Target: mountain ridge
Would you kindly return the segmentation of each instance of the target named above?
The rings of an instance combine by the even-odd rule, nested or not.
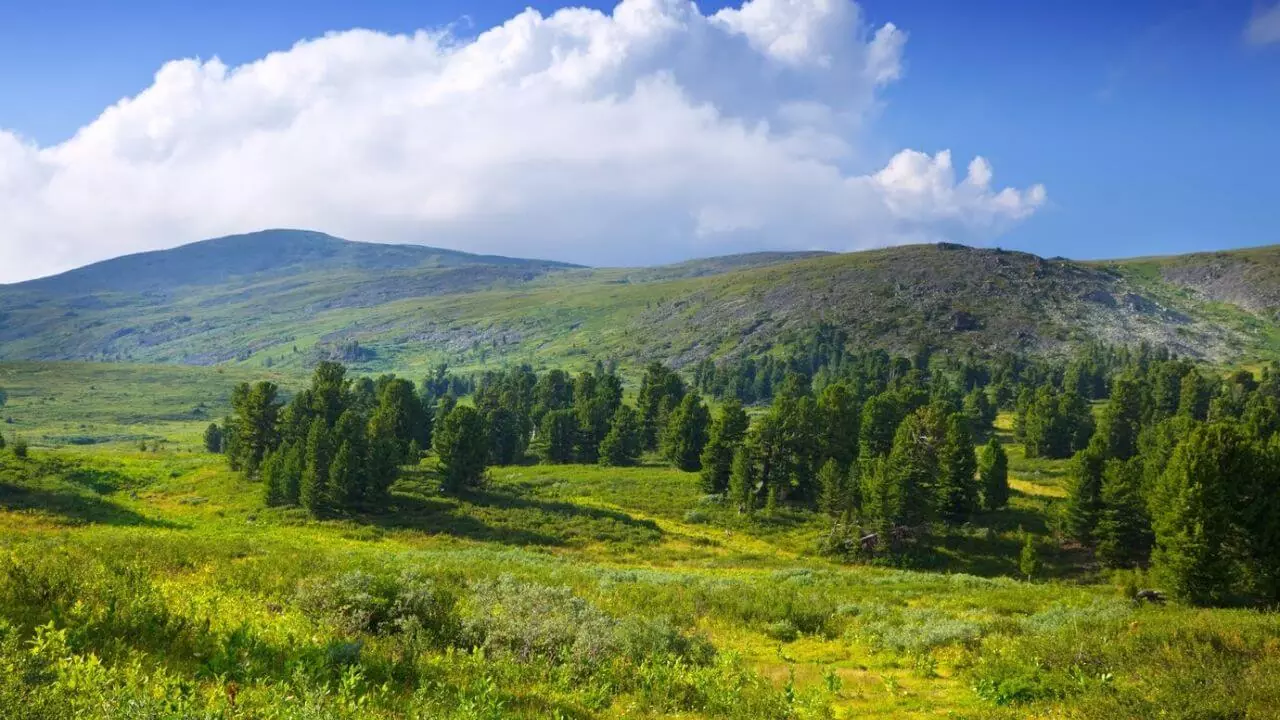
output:
[[[798,330],[823,322],[841,326],[856,344],[902,351],[924,344],[941,350],[1059,354],[1083,342],[1150,343],[1187,355],[1220,361],[1276,357],[1280,346],[1280,246],[1154,258],[1082,262],[952,244],[912,245],[849,253],[749,253],[646,268],[588,268],[549,261],[477,255],[428,247],[359,243],[308,231],[265,231],[284,234],[283,240],[253,254],[261,234],[233,236],[94,264],[50,278],[0,287],[0,360],[114,360],[201,364],[243,362],[305,367],[319,358],[336,356],[377,369],[411,368],[439,361],[476,365],[505,361],[575,363],[608,356],[629,364],[658,359],[678,365],[764,351],[789,342]]]

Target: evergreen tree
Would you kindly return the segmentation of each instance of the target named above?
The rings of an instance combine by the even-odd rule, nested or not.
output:
[[[1066,530],[1071,537],[1084,544],[1088,544],[1092,542],[1101,511],[1102,502],[1101,495],[1106,458],[1103,452],[1101,443],[1094,443],[1073,458],[1066,508]]]
[[[1019,561],[1019,569],[1029,582],[1039,571],[1041,565],[1036,548],[1033,536],[1029,533],[1023,533],[1024,541],[1020,552]]]
[[[441,487],[446,493],[456,493],[466,488],[477,487],[482,481],[489,452],[483,419],[473,407],[458,406],[445,417],[434,433],[435,450],[439,458],[442,478]]]
[[[1099,432],[1102,444],[1101,449],[1104,457],[1126,460],[1134,456],[1138,448],[1138,437],[1141,425],[1142,411],[1141,391],[1137,381],[1130,377],[1120,377],[1114,382],[1110,399],[1102,414]]]
[[[266,506],[273,507],[286,504],[283,470],[284,460],[284,449],[283,448],[268,454],[261,465],[261,474],[263,485],[263,501]]]
[[[666,414],[676,407],[683,399],[686,390],[683,382],[677,374],[659,362],[653,362],[648,365],[642,378],[638,398],[638,409],[641,419],[642,441],[645,449],[651,450],[657,448],[662,432],[667,425]]]
[[[744,446],[739,446],[734,452],[728,486],[728,497],[731,502],[736,504],[740,512],[748,513],[753,509],[756,492],[756,484],[749,450]]]
[[[934,411],[926,408],[909,414],[896,431],[893,446],[887,460],[884,519],[891,526],[919,526],[931,519],[936,478],[940,475],[938,451],[943,439],[939,421]]]
[[[725,492],[728,486],[734,457],[738,448],[743,444],[749,424],[749,419],[741,404],[734,398],[725,402],[710,429],[708,441],[700,458],[702,486],[703,491],[707,493],[718,493]]]
[[[282,457],[280,469],[280,486],[283,492],[283,504],[290,505],[298,505],[301,501],[301,486],[305,463],[303,442],[295,442],[283,445],[278,451]]]
[[[600,464],[608,466],[629,466],[637,464],[641,451],[641,431],[638,413],[628,405],[619,405],[613,416],[610,429],[600,446]]]
[[[369,423],[366,430],[366,458],[361,492],[366,503],[375,505],[385,502],[399,473],[399,467],[403,459],[398,441],[391,435],[375,431],[373,424]]]
[[[1207,417],[1209,401],[1211,396],[1210,388],[1200,373],[1192,367],[1182,378],[1180,384],[1180,394],[1178,408],[1178,415],[1202,422]]]
[[[221,453],[223,448],[223,436],[221,428],[215,423],[210,423],[204,433],[203,439],[206,452],[213,453]]]
[[[418,458],[411,458],[410,446],[416,442],[421,447],[429,435],[426,420],[426,415],[412,383],[401,378],[387,377],[379,385],[377,391],[378,402],[377,407],[369,421],[371,434],[388,438],[394,443],[396,466],[411,461],[417,462]]]
[[[345,376],[346,368],[340,363],[329,361],[319,362],[313,371],[309,396],[314,414],[322,418],[327,427],[332,427],[347,405],[349,384]]]
[[[820,457],[834,459],[843,473],[858,455],[859,429],[861,410],[853,393],[844,382],[836,382],[825,387],[818,396],[817,401],[818,420],[820,429],[819,446]]]
[[[330,483],[332,502],[336,505],[352,508],[362,503],[366,499],[368,464],[366,423],[354,408],[343,411],[336,422],[333,433],[333,442],[338,448],[330,468]]]
[[[505,407],[499,407],[490,411],[486,418],[488,437],[489,458],[492,464],[502,466],[515,464],[524,454],[525,444],[519,418],[515,412]]]
[[[970,428],[974,435],[981,437],[985,437],[991,433],[996,414],[994,406],[990,402],[987,394],[982,388],[975,388],[965,395],[962,406],[962,411],[969,423]]]
[[[884,393],[870,397],[863,406],[859,428],[860,456],[865,458],[887,455],[892,448],[895,432],[901,418],[899,407],[893,395],[888,393]]]
[[[1237,577],[1233,565],[1233,523],[1232,484],[1249,477],[1253,470],[1248,443],[1236,427],[1227,423],[1213,423],[1195,428],[1177,447],[1160,480],[1152,506],[1155,537],[1153,568],[1175,596],[1196,604],[1209,605],[1220,604],[1232,595]]]
[[[277,402],[278,388],[274,383],[263,381],[251,385],[243,383],[234,388],[231,401],[233,413],[235,455],[229,458],[233,468],[242,469],[248,476],[255,476],[265,455],[275,448],[278,439],[277,430],[278,416],[281,405]]]
[[[1152,541],[1151,524],[1141,492],[1142,468],[1139,460],[1124,461],[1112,459],[1107,461],[1104,467],[1101,490],[1101,509],[1096,528],[1097,556],[1104,566],[1115,568],[1129,568],[1144,564],[1148,558]]]
[[[674,465],[684,471],[696,471],[700,469],[700,456],[707,442],[710,422],[708,409],[696,392],[692,392],[685,395],[680,405],[671,415],[662,438],[662,448],[664,456]]]
[[[984,510],[991,511],[1002,509],[1007,505],[1009,496],[1008,473],[1008,459],[1004,448],[996,437],[992,436],[984,447],[979,458],[978,469],[982,491],[982,502]]]
[[[826,461],[818,473],[819,499],[819,509],[826,514],[833,516],[839,516],[849,510],[851,505],[848,489],[846,484],[847,476],[834,457]]]
[[[571,409],[549,411],[543,418],[540,430],[540,438],[545,444],[544,458],[547,462],[559,464],[572,462],[574,457],[578,427],[576,415]]]
[[[302,474],[300,492],[300,504],[313,515],[318,516],[324,514],[328,509],[328,502],[332,494],[329,484],[329,468],[332,458],[331,437],[323,417],[317,416],[312,422],[307,439],[304,470]]]
[[[947,523],[960,524],[967,520],[978,507],[980,492],[976,476],[977,464],[972,436],[969,430],[967,418],[956,412],[948,418],[946,434],[939,452],[940,472],[935,499],[939,514]]]

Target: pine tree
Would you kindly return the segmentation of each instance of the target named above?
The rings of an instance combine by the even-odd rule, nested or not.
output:
[[[749,418],[739,402],[734,398],[725,402],[710,429],[708,442],[704,449],[700,459],[701,467],[702,490],[707,493],[720,493],[725,491],[728,487],[734,456],[744,441],[749,424]]]
[[[1181,378],[1178,411],[1178,415],[1199,421],[1206,420],[1210,396],[1210,389],[1199,372],[1193,368]]]
[[[1095,532],[1097,540],[1097,556],[1102,565],[1113,568],[1129,568],[1144,564],[1148,558],[1152,541],[1151,524],[1141,492],[1142,466],[1138,460],[1123,461],[1113,459],[1105,462],[1101,490],[1101,509]]]
[[[279,451],[283,457],[280,470],[281,478],[280,484],[283,492],[283,503],[289,505],[300,505],[301,485],[305,461],[303,443],[289,443],[281,447]]]
[[[637,463],[641,450],[641,442],[639,417],[634,409],[626,405],[619,405],[615,412],[608,432],[600,445],[600,464],[608,466],[631,466]]]
[[[243,383],[233,389],[231,402],[233,411],[234,445],[235,455],[228,458],[233,468],[242,469],[248,476],[256,476],[264,456],[276,447],[278,440],[278,418],[281,405],[277,402],[278,388],[274,383],[264,381],[253,384]]]
[[[578,426],[575,413],[569,409],[549,411],[543,418],[540,430],[540,438],[545,444],[544,458],[546,462],[559,464],[572,462],[574,456]]]
[[[885,520],[891,526],[919,526],[931,519],[936,478],[939,474],[938,449],[942,442],[940,423],[931,409],[921,409],[906,417],[896,432],[892,449],[888,457],[886,472]]]
[[[307,441],[305,459],[305,468],[302,474],[300,492],[300,504],[313,515],[318,516],[324,514],[328,509],[328,502],[331,496],[331,489],[329,485],[329,468],[332,458],[331,437],[323,418],[318,416],[312,422]]]
[[[936,497],[939,515],[948,523],[961,524],[977,510],[980,492],[976,476],[977,464],[972,436],[969,430],[968,421],[962,414],[956,413],[948,417],[946,434],[939,454],[940,472]]]
[[[1007,505],[1009,496],[1008,473],[1008,459],[1004,448],[996,437],[992,436],[984,447],[978,461],[978,469],[982,491],[982,502],[984,510],[991,511],[1002,509]]]
[[[1024,533],[1024,541],[1020,552],[1019,561],[1019,569],[1029,582],[1039,571],[1041,566],[1033,536],[1029,533]]]
[[[524,442],[519,418],[515,412],[505,407],[499,407],[492,410],[487,414],[486,421],[490,462],[495,465],[511,465],[518,461],[524,452]]]
[[[859,427],[861,410],[854,395],[844,382],[837,382],[823,388],[817,399],[818,422],[820,427],[819,448],[820,457],[834,459],[843,472],[857,456],[859,441]]]
[[[895,431],[901,419],[899,407],[893,395],[888,393],[871,396],[863,406],[859,428],[860,457],[866,458],[887,455],[892,448]]]
[[[215,423],[210,423],[204,433],[203,439],[206,452],[213,453],[221,453],[223,449],[222,429]]]
[[[285,450],[282,448],[274,452],[269,453],[262,463],[261,474],[263,485],[263,501],[266,506],[273,507],[286,504],[283,469],[284,463],[284,454]]]
[[[1093,541],[1095,529],[1099,519],[1102,504],[1101,495],[1104,468],[1106,459],[1099,443],[1095,443],[1075,455],[1071,468],[1071,477],[1066,506],[1066,524],[1069,535],[1081,543],[1088,544]]]
[[[672,413],[662,439],[662,448],[664,456],[674,465],[682,470],[691,472],[700,470],[700,456],[707,442],[710,420],[708,411],[697,392],[691,392],[684,396],[679,407]]]
[[[647,366],[641,382],[638,398],[639,411],[641,418],[642,442],[645,449],[656,449],[667,422],[665,415],[683,399],[686,391],[683,381],[676,373],[658,362],[653,362]]]
[[[1142,409],[1141,391],[1136,380],[1129,377],[1120,377],[1114,382],[1111,397],[1103,411],[1098,433],[1100,437],[1103,458],[1127,460],[1137,453],[1139,432],[1141,427]]]
[[[753,509],[754,505],[756,483],[750,454],[747,448],[743,446],[739,446],[734,453],[728,485],[728,497],[731,502],[736,504],[740,512],[748,513]]]
[[[332,443],[339,448],[330,467],[330,481],[331,501],[335,506],[356,507],[366,499],[368,469],[366,422],[356,409],[346,409],[339,417],[334,427]]]
[[[489,452],[483,419],[473,407],[459,406],[447,415],[434,434],[435,449],[439,458],[442,478],[441,487],[446,493],[456,493],[466,488],[478,486],[482,481]]]
[[[818,473],[819,499],[819,509],[826,514],[833,516],[838,516],[849,510],[850,500],[846,484],[847,477],[834,457],[826,461]]]
[[[1232,595],[1237,580],[1232,556],[1233,522],[1232,484],[1249,477],[1252,470],[1249,445],[1237,428],[1227,423],[1213,423],[1195,428],[1178,446],[1160,479],[1152,504],[1155,541],[1153,569],[1176,597],[1201,605],[1218,605]]]

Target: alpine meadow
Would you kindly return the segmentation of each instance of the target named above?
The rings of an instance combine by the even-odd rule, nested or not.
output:
[[[714,719],[1266,720],[1280,718],[1280,248],[1275,239],[1280,113],[1280,4],[1131,2],[1114,6],[825,0],[588,0],[583,7],[476,2],[146,4],[130,0],[101,9],[16,2],[1,21],[0,150],[0,718],[17,720]],[[947,141],[971,155],[957,173]],[[1011,177],[997,186],[989,156]]]

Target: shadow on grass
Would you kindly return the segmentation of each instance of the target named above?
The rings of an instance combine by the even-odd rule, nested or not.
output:
[[[662,532],[655,522],[639,520],[623,512],[531,497],[520,494],[483,489],[469,491],[456,497],[442,496],[434,473],[425,470],[406,473],[392,490],[392,508],[390,512],[368,515],[365,520],[382,527],[438,532],[475,540],[521,545],[555,546],[594,541],[640,545],[656,543],[661,539]]]
[[[73,524],[100,524],[177,529],[185,526],[167,521],[149,518],[101,497],[72,491],[61,491],[45,488],[35,488],[0,482],[0,509],[15,511],[40,511],[56,515]]]

